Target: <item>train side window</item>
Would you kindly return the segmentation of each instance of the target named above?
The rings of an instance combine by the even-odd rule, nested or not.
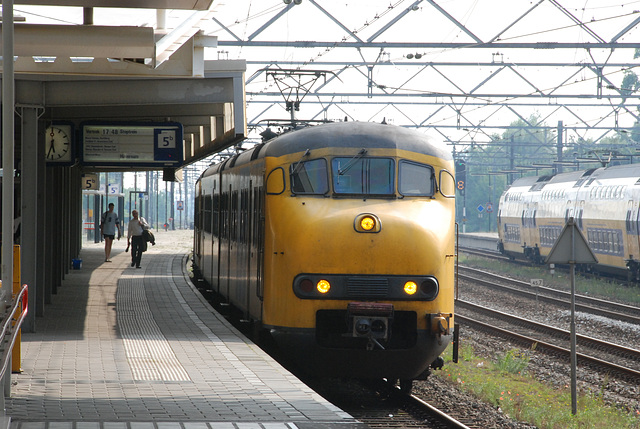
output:
[[[272,195],[278,195],[283,193],[285,189],[284,168],[278,167],[271,171],[267,177],[267,183],[266,190],[267,194]]]
[[[204,223],[203,227],[205,232],[210,233],[212,232],[211,225],[212,219],[211,214],[212,216],[212,196],[209,194],[204,196]]]
[[[216,237],[220,235],[220,227],[219,223],[220,219],[219,217],[220,213],[220,195],[216,193],[213,197],[212,206],[212,234]]]
[[[452,174],[448,170],[442,169],[444,170],[440,170],[438,183],[439,183],[438,189],[441,195],[447,198],[455,198],[455,193],[456,185],[455,180]]]
[[[399,194],[406,196],[432,196],[434,187],[434,171],[432,167],[428,165],[412,162],[405,160],[401,160],[399,164]]]
[[[577,218],[578,222],[578,228],[581,230],[583,230],[583,209],[581,208],[580,207]]]
[[[532,219],[532,227],[536,227],[536,221],[537,213],[537,209],[534,209]]]
[[[304,162],[299,162],[290,166],[290,176],[292,192],[296,194],[315,194],[322,195],[327,193],[329,189],[328,182],[328,177],[327,164],[325,159],[321,158]]]

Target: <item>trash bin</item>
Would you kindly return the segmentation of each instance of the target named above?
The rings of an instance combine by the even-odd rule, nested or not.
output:
[[[82,268],[82,259],[72,259],[72,265],[74,270],[78,270]]]

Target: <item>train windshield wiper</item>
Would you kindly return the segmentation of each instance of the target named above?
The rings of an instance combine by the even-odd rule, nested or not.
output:
[[[338,176],[344,175],[355,163],[358,159],[362,158],[367,152],[366,148],[362,148],[353,158],[349,160],[349,161],[345,166],[344,168],[339,168],[338,171]]]
[[[293,175],[295,175],[302,162],[302,160],[310,154],[310,149],[306,149],[306,150],[299,160],[294,166],[291,173]]]

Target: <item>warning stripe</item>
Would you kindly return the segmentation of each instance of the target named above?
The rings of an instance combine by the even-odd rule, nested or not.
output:
[[[125,351],[134,379],[150,381],[191,381],[190,377],[175,355],[168,342],[153,318],[144,290],[143,276],[123,276],[118,283],[116,304],[117,322],[124,344]]]

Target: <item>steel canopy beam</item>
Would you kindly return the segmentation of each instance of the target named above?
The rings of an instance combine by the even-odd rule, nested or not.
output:
[[[362,49],[366,48],[383,49],[396,49],[400,48],[421,49],[586,49],[633,49],[640,48],[640,42],[629,42],[619,43],[605,42],[599,43],[577,42],[497,42],[475,43],[441,42],[360,42],[338,41],[334,42],[328,41],[276,41],[244,40],[240,41],[234,40],[219,40],[218,46],[241,47],[268,48],[345,48]]]
[[[15,38],[14,55],[18,56],[87,57],[110,58],[153,58],[155,54],[155,48],[154,29],[149,27],[77,26],[37,24],[15,24]],[[82,43],[78,43],[81,39]]]

